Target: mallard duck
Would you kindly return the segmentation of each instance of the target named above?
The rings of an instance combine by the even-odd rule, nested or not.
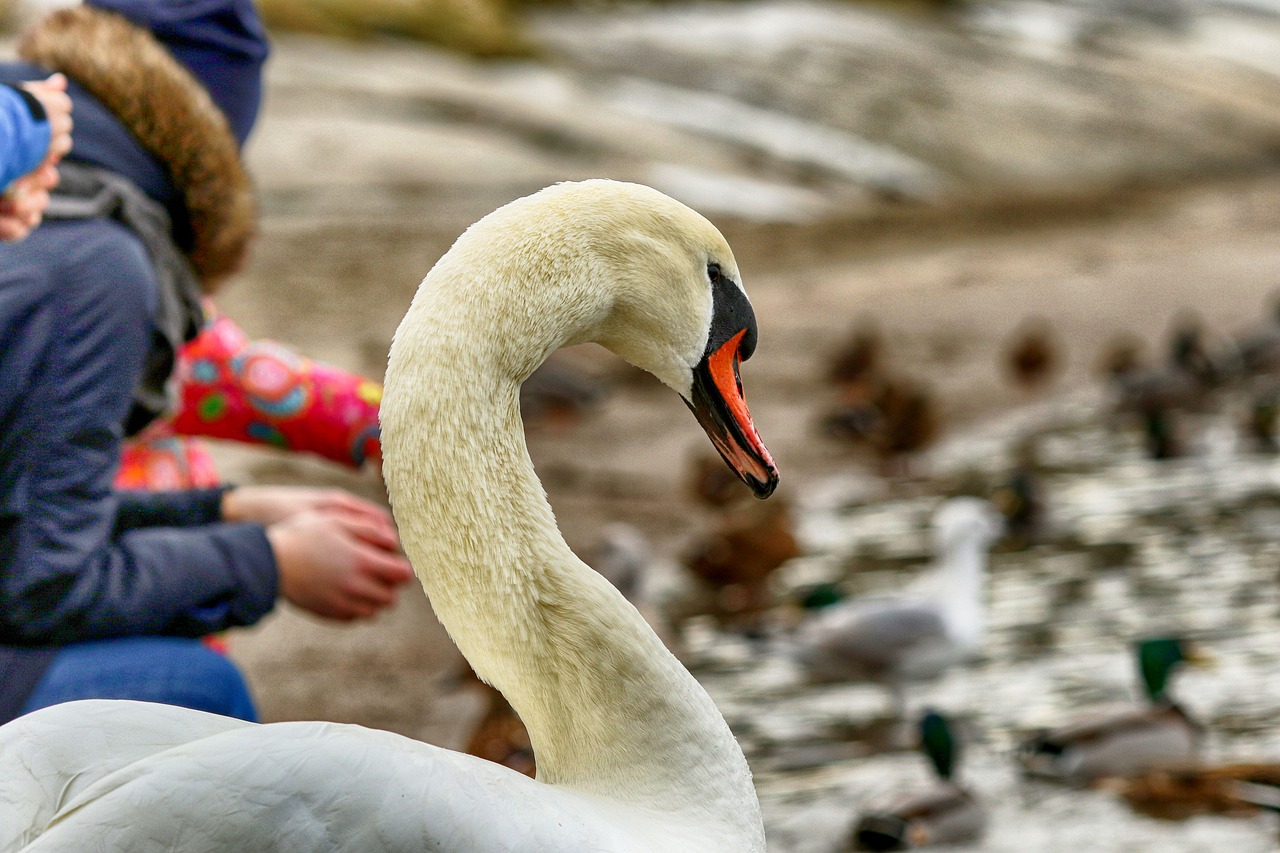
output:
[[[1261,385],[1253,389],[1243,431],[1249,448],[1260,453],[1273,454],[1280,451],[1280,442],[1277,438],[1277,426],[1280,419],[1280,385],[1273,380],[1263,380]]]
[[[1173,410],[1168,407],[1153,406],[1140,410],[1139,415],[1141,420],[1144,440],[1148,455],[1151,459],[1158,460],[1174,459],[1185,455],[1186,444],[1178,429],[1178,421]]]
[[[1229,358],[1220,353],[1211,353],[1204,341],[1203,327],[1198,319],[1189,315],[1178,321],[1170,337],[1168,361],[1152,366],[1143,365],[1139,359],[1137,345],[1126,339],[1115,343],[1104,360],[1114,411],[1121,416],[1134,419],[1140,425],[1149,457],[1159,460],[1181,457],[1194,442],[1187,441],[1184,412],[1209,412],[1216,406],[1220,392],[1233,373]]]
[[[917,452],[931,445],[937,438],[941,427],[940,415],[933,392],[925,383],[904,379],[884,383],[876,399],[876,406],[881,413],[882,425],[873,435],[872,445],[886,464],[905,455]]]
[[[821,609],[798,627],[790,651],[810,681],[870,681],[889,687],[896,717],[905,718],[905,684],[910,681],[937,677],[952,666],[977,654],[984,636],[985,616],[984,594],[988,549],[1004,530],[1003,518],[988,501],[972,497],[949,498],[934,515],[932,528],[935,544],[934,570],[898,597],[876,596],[841,600]]]
[[[938,783],[927,791],[905,797],[884,807],[869,811],[860,818],[853,831],[854,849],[865,851],[888,851],[910,849],[939,844],[963,843],[977,839],[983,834],[987,821],[985,811],[974,795],[955,781],[961,748],[948,719],[930,710],[920,720],[920,747],[930,762],[938,778]]]
[[[1211,346],[1207,341],[1203,320],[1192,314],[1185,314],[1175,322],[1170,338],[1170,360],[1172,364],[1196,377],[1202,385],[1208,388],[1218,387],[1227,382],[1231,375],[1234,363],[1238,357],[1232,347]]]
[[[1199,320],[1188,315],[1177,322],[1169,338],[1168,357],[1164,363],[1148,366],[1126,360],[1119,350],[1110,356],[1110,377],[1116,408],[1122,411],[1144,412],[1153,411],[1207,411],[1213,407],[1214,394],[1227,380],[1230,370],[1221,357],[1211,354],[1204,340],[1203,328]]]
[[[1136,655],[1141,680],[1148,702],[1146,706],[1126,709],[1118,712],[1094,714],[1056,728],[1037,732],[1018,747],[1016,758],[1026,775],[1077,784],[1087,784],[1106,777],[1129,776],[1160,766],[1176,765],[1193,759],[1197,753],[1202,729],[1169,695],[1169,682],[1174,671],[1182,662],[1199,663],[1208,660],[1202,651],[1189,642],[1178,638],[1163,637],[1144,640],[1137,644]]]

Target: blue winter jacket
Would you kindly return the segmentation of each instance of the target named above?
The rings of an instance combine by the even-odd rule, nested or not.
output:
[[[142,241],[115,220],[45,222],[23,241],[0,244],[0,723],[14,716],[61,644],[100,638],[143,635],[197,636],[257,621],[272,608],[277,592],[277,569],[261,525],[223,523],[220,518],[221,489],[160,493],[118,492],[112,488],[120,457],[124,420],[151,341],[158,282]],[[164,170],[89,94],[72,86],[77,139],[72,157],[115,170],[167,205],[176,204]],[[30,79],[31,67],[0,63],[0,81]]]

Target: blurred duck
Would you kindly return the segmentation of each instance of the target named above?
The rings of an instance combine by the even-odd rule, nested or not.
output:
[[[1144,343],[1134,335],[1126,333],[1115,337],[1103,347],[1097,362],[1097,372],[1107,382],[1119,382],[1124,377],[1132,374],[1142,369],[1144,362],[1143,352],[1145,348]]]
[[[667,647],[675,652],[677,638],[667,609],[673,602],[694,595],[677,575],[680,571],[672,562],[657,555],[648,537],[632,524],[613,522],[604,526],[597,541],[584,556],[584,561],[618,589],[636,608]]]
[[[935,441],[940,431],[941,421],[934,395],[926,385],[910,379],[881,375],[875,380],[850,389],[843,400],[821,420],[823,434],[842,442],[867,449],[876,457],[883,472],[890,475],[902,475],[910,455],[926,448]]]
[[[1018,746],[1017,759],[1026,775],[1076,784],[1088,784],[1102,778],[1130,776],[1156,767],[1174,765],[1192,760],[1197,752],[1202,729],[1169,695],[1169,683],[1174,670],[1182,663],[1203,663],[1209,659],[1188,641],[1175,638],[1156,638],[1142,641],[1137,646],[1138,669],[1148,702],[1146,706],[1092,715],[1057,728],[1038,732]]]
[[[621,522],[614,522],[603,526],[598,540],[585,557],[585,562],[604,577],[630,601],[635,605],[643,596],[645,577],[654,560],[652,547],[648,539],[637,527]]]
[[[478,695],[484,710],[468,737],[464,750],[468,754],[479,757],[510,768],[530,777],[535,776],[536,764],[528,732],[517,714],[500,691],[481,681],[464,659],[463,668],[453,681],[458,686]]]
[[[1260,325],[1237,338],[1234,343],[1239,366],[1242,373],[1253,376],[1274,373],[1280,370],[1280,293],[1272,296],[1272,304],[1270,313]]]
[[[1249,815],[1261,809],[1280,812],[1280,763],[1236,763],[1212,767],[1182,767],[1157,769],[1132,777],[1108,781],[1105,787],[1125,799],[1136,812],[1163,819],[1181,819],[1204,814]]]
[[[939,844],[965,843],[979,838],[985,829],[986,813],[971,792],[956,783],[955,774],[960,755],[960,745],[947,718],[930,710],[920,721],[920,747],[930,762],[938,778],[938,783],[927,791],[906,797],[881,809],[868,812],[857,823],[852,837],[855,849],[865,851],[889,851],[910,849]]]
[[[899,379],[884,383],[876,399],[877,408],[881,414],[881,427],[873,434],[873,446],[884,463],[889,464],[903,456],[923,450],[934,442],[940,430],[940,420],[934,395],[926,385],[909,380]]]
[[[1207,412],[1217,405],[1217,394],[1233,373],[1232,358],[1211,351],[1205,343],[1203,328],[1198,319],[1189,316],[1181,319],[1175,326],[1170,339],[1168,362],[1153,366],[1143,366],[1139,356],[1139,347],[1126,338],[1111,346],[1103,360],[1117,412],[1135,415],[1140,423],[1149,456],[1154,459],[1170,459],[1185,455],[1191,444],[1183,434],[1182,412]]]
[[[1255,452],[1273,454],[1280,451],[1280,443],[1276,435],[1277,420],[1280,413],[1280,293],[1273,296],[1270,312],[1262,324],[1233,340],[1237,376],[1244,381],[1247,391],[1248,409],[1242,426],[1246,447]]]
[[[606,383],[564,355],[556,353],[534,371],[520,388],[519,397],[522,417],[527,424],[546,422],[564,426],[572,424],[603,403],[607,395]]]
[[[1104,365],[1109,376],[1118,409],[1139,412],[1182,410],[1203,411],[1211,406],[1213,393],[1225,383],[1230,369],[1222,357],[1211,354],[1204,340],[1203,327],[1197,318],[1185,317],[1175,325],[1169,344],[1169,358],[1165,363],[1144,368],[1138,355],[1139,350],[1127,339],[1123,339],[1104,356]]]
[[[886,367],[883,336],[875,320],[864,316],[856,324],[845,340],[831,355],[826,372],[827,380],[840,389],[840,401],[819,421],[822,433],[833,439],[869,450],[876,456],[887,474],[900,473],[907,456],[926,447],[937,438],[939,419],[933,395],[925,384],[895,374]]]
[[[1196,316],[1188,315],[1181,318],[1175,325],[1170,340],[1170,363],[1194,377],[1205,387],[1216,387],[1222,384],[1227,376],[1230,358],[1220,353],[1212,352],[1206,342],[1203,324]]]
[[[1276,434],[1277,422],[1280,417],[1280,386],[1268,381],[1265,387],[1258,388],[1252,393],[1243,431],[1249,449],[1259,453],[1274,454],[1280,451],[1280,444]]]
[[[844,386],[868,381],[881,374],[883,361],[883,338],[877,323],[871,317],[862,317],[856,324],[845,340],[831,356],[827,370],[827,379],[835,385]]]
[[[1011,337],[1004,350],[1004,366],[1006,375],[1016,384],[1025,390],[1032,391],[1043,389],[1053,380],[1061,368],[1060,345],[1048,321],[1043,318],[1035,318],[1023,324]]]
[[[984,592],[988,550],[1005,528],[1001,516],[989,502],[973,497],[949,498],[934,515],[932,527],[935,544],[935,566],[931,573],[897,597],[866,597],[838,601],[822,608],[796,630],[793,653],[811,681],[871,681],[889,687],[896,715],[900,719],[905,716],[905,682],[937,677],[954,665],[978,654],[983,640],[985,624]]]
[[[731,469],[727,467],[719,456],[699,453],[691,460],[687,480],[687,485],[690,496],[699,504],[714,509],[721,509],[744,501],[740,481]]]
[[[1041,468],[1037,446],[1033,439],[1028,439],[1017,448],[1014,467],[1004,482],[996,487],[992,495],[993,503],[1006,519],[1006,545],[1016,551],[1040,541],[1046,533],[1047,523],[1041,476]]]
[[[1140,412],[1144,438],[1149,458],[1157,460],[1174,459],[1185,455],[1185,443],[1178,432],[1176,419],[1171,409],[1159,407],[1143,408]]]
[[[682,560],[684,566],[705,586],[714,590],[712,612],[722,623],[755,630],[762,615],[775,603],[769,584],[772,573],[801,552],[794,530],[794,520],[788,502],[778,495],[766,503],[755,501],[723,511],[711,529],[693,539]]]

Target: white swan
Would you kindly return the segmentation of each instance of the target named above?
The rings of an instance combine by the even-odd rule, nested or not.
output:
[[[0,851],[128,850],[235,851],[592,851],[596,853],[739,853],[766,849],[758,803],[743,754],[711,700],[618,592],[572,554],[560,536],[526,450],[517,403],[519,385],[556,347],[595,339],[655,375],[686,399],[726,459],[762,498],[772,492],[778,473],[749,419],[736,370],[754,348],[755,324],[731,251],[718,231],[695,212],[649,188],[605,181],[557,185],[499,209],[471,227],[427,275],[393,340],[383,408],[384,471],[407,553],[444,624],[478,674],[502,690],[528,727],[538,763],[537,782],[493,763],[379,731],[327,723],[249,724],[168,706],[98,700],[55,706],[0,727]]]

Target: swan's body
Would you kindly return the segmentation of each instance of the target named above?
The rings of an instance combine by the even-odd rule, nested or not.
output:
[[[616,590],[573,555],[559,534],[526,450],[517,400],[520,383],[557,347],[595,339],[648,370],[686,398],[724,456],[762,496],[771,491],[777,473],[752,427],[736,383],[738,358],[749,356],[756,332],[730,251],[717,231],[693,211],[647,188],[601,181],[560,185],[512,203],[472,226],[426,277],[392,345],[383,409],[384,472],[405,548],[439,616],[477,673],[502,691],[527,725],[538,763],[538,782],[489,762],[382,732],[325,723],[251,725],[164,706],[98,701],[57,706],[0,727],[0,834],[0,852],[76,849],[218,851],[592,851],[596,853],[764,851],[759,806],[742,752],[711,700]]]
[[[893,690],[897,712],[904,712],[902,692],[904,682],[937,677],[950,667],[978,653],[984,634],[984,591],[988,548],[1003,530],[1003,522],[990,502],[961,496],[947,501],[934,516],[933,525],[937,551],[935,568],[919,587],[899,597],[876,597],[840,601],[822,610],[799,630],[794,652],[809,678],[815,681],[865,680],[886,684]]]

